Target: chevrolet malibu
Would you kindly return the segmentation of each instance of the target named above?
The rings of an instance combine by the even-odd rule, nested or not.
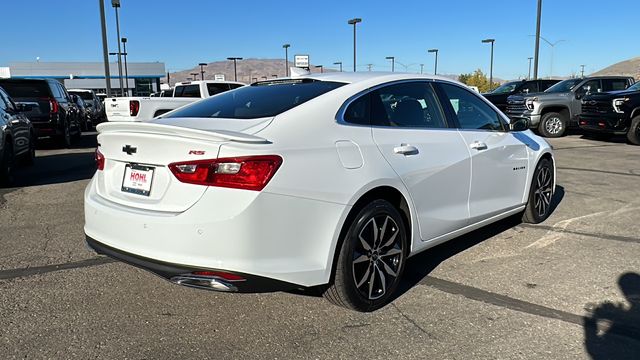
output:
[[[260,82],[193,103],[145,123],[106,123],[98,126],[97,171],[85,192],[85,240],[95,251],[151,271],[177,284],[204,289],[237,292],[256,292],[309,288],[322,289],[330,302],[360,311],[372,311],[387,303],[399,284],[407,258],[429,248],[506,217],[520,213],[524,222],[539,223],[548,217],[555,186],[554,154],[548,143],[528,130],[527,120],[511,121],[484,98],[458,83],[444,78],[394,73],[330,73]]]

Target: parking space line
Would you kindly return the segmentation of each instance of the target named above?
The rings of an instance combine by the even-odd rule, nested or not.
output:
[[[563,170],[578,171],[589,172],[600,173],[616,175],[640,177],[640,174],[631,173],[627,173],[611,171],[595,169],[576,168],[570,167],[557,167],[558,170]]]
[[[591,328],[598,325],[589,321],[585,322],[585,317],[568,312],[540,305],[484,290],[470,286],[430,276],[428,276],[420,281],[420,284],[451,294],[464,296],[466,298],[523,313],[562,321],[568,323]],[[628,338],[633,340],[640,341],[640,328],[623,324],[616,324],[616,326],[609,329],[609,333]]]
[[[613,235],[596,233],[591,233],[566,229],[555,227],[543,225],[535,225],[522,223],[517,226],[535,229],[542,229],[558,233],[565,233],[570,234],[590,237],[608,240],[625,242],[630,243],[640,243],[640,238],[636,238],[617,235]]]
[[[96,266],[116,262],[116,260],[106,257],[96,257],[79,261],[60,264],[49,265],[36,267],[14,269],[0,270],[0,280],[4,280],[42,274],[59,271],[80,268]]]

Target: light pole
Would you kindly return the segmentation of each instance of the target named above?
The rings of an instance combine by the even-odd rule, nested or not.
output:
[[[530,80],[531,80],[531,66],[533,57],[528,57],[529,64],[528,69],[528,75],[527,79]]]
[[[288,49],[290,46],[290,44],[285,44],[282,46],[285,50],[285,76],[288,77],[289,75],[288,57]]]
[[[200,66],[201,80],[204,80],[204,75],[205,71],[204,71],[203,67],[207,65],[207,63],[199,63],[198,65]]]
[[[112,6],[115,10],[117,32],[118,54],[118,64],[119,74],[120,96],[123,96],[124,92],[122,77],[122,67],[121,48],[120,43],[119,20],[119,14],[118,10],[120,7],[120,0],[111,0]]]
[[[424,74],[423,73],[424,64],[420,64],[420,74]]]
[[[430,49],[429,48],[428,53],[435,53],[434,73],[434,75],[437,75],[437,71],[438,57],[438,49]]]
[[[565,41],[567,40],[559,40],[553,43],[543,37],[538,35],[538,37],[548,44],[551,48],[550,70],[550,72],[549,76],[552,77],[553,75],[553,68],[554,54],[555,46],[561,42]]]
[[[196,81],[197,79],[197,77],[198,73],[191,73],[189,74],[193,76],[193,81]]]
[[[356,72],[356,24],[362,22],[362,18],[354,18],[349,20],[348,19],[348,24],[353,26],[353,71]]]
[[[493,64],[493,55],[494,45],[495,39],[489,38],[491,39],[486,39],[482,40],[482,43],[491,43],[491,48],[490,67],[490,76],[489,91],[491,91],[493,86],[492,80]]]
[[[122,55],[124,56],[125,74],[125,83],[127,91],[127,95],[129,94],[128,79],[128,75],[127,56],[127,52],[126,48],[127,38],[123,37],[121,40],[123,44],[123,49],[124,51]]]
[[[323,73],[323,65],[315,65],[316,68],[320,68],[320,72]]]
[[[333,65],[339,65],[340,72],[343,72],[342,63],[341,61],[337,61],[339,62],[334,62]]]
[[[106,30],[106,25],[104,5],[104,0],[98,0],[99,2],[100,14],[102,37],[103,53],[103,57],[105,73],[106,89],[106,93],[107,97],[111,97],[110,70],[109,66],[108,47],[107,37]]]
[[[229,57],[226,59],[233,61],[234,65],[234,81],[237,81],[237,60],[241,60],[244,58],[240,57]]]
[[[534,79],[537,80],[538,78],[539,50],[540,31],[541,23],[541,18],[542,0],[538,0],[537,7],[536,33],[535,49],[534,68]]]
[[[370,73],[373,65],[374,64],[367,64],[368,70]]]
[[[395,57],[393,56],[387,56],[386,58],[387,60],[391,60],[391,67],[393,73],[394,71],[395,61]]]
[[[585,65],[583,64],[579,66],[581,66],[581,78],[585,77],[584,76],[584,71]]]

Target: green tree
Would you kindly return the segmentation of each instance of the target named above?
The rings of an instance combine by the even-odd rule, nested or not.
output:
[[[487,92],[491,89],[495,88],[498,84],[494,83],[493,86],[490,86],[488,77],[480,69],[476,69],[473,73],[459,75],[458,80],[461,82],[470,86],[474,86],[478,87],[479,91],[483,93]]]

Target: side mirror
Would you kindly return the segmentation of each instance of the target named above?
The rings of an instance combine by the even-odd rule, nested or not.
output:
[[[512,118],[509,126],[511,131],[515,132],[524,131],[528,129],[529,129],[529,122],[527,118]]]
[[[521,92],[525,94],[527,94],[531,91],[527,88],[525,90],[524,88]]]

